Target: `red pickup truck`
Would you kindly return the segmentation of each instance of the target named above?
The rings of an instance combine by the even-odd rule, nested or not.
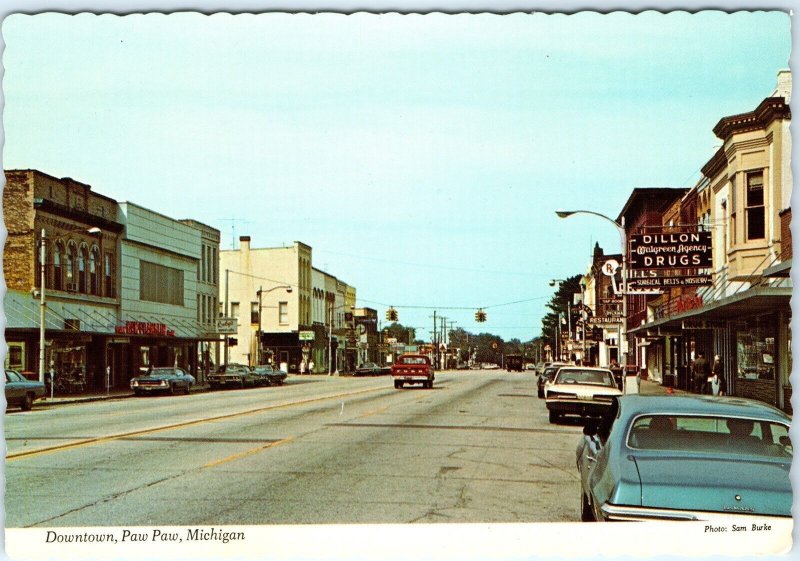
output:
[[[423,388],[433,388],[434,375],[429,358],[423,355],[406,354],[399,357],[392,367],[392,375],[394,379],[394,387],[398,389],[402,388],[404,384],[421,384]]]

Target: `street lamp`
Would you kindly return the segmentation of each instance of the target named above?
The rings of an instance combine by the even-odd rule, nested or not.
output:
[[[568,336],[568,340],[570,343],[567,348],[571,347],[572,336],[571,313],[570,311],[571,305],[568,298],[566,302]],[[552,288],[557,285],[561,285],[566,279],[551,279],[549,284]],[[556,345],[559,353],[558,359],[561,360],[561,355],[563,352],[563,340]],[[562,335],[560,329],[561,316],[559,313],[559,332],[558,337],[561,341]]]
[[[614,225],[620,236],[622,261],[621,265],[622,273],[622,302],[623,304],[622,317],[619,328],[619,346],[622,353],[624,373],[623,374],[623,392],[627,375],[627,283],[627,238],[625,228],[625,218],[621,216],[621,223],[616,221],[605,215],[594,211],[584,210],[576,210],[572,211],[556,211],[558,218],[567,218],[575,214],[587,214],[599,217]]]
[[[46,347],[45,342],[45,323],[46,301],[45,289],[46,277],[46,229],[41,229],[40,252],[40,321],[39,362],[39,382],[45,383],[45,351]],[[66,232],[82,232],[94,235],[100,235],[101,229],[97,227],[92,227],[88,229],[78,228],[66,230]],[[53,395],[54,380],[51,379],[51,399]]]
[[[258,300],[258,325],[257,336],[256,359],[255,364],[257,365],[261,364],[261,350],[262,344],[261,340],[262,332],[262,295],[279,289],[285,289],[287,293],[291,293],[293,289],[291,285],[279,285],[265,291],[261,286],[257,292]]]

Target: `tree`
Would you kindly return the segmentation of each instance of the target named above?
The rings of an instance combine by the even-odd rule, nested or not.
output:
[[[406,327],[396,321],[383,329],[387,337],[396,338],[398,343],[411,344],[415,342],[415,338],[416,332],[415,328],[410,327]]]
[[[580,281],[583,275],[575,275],[566,279],[557,285],[557,289],[546,306],[552,311],[546,314],[542,320],[542,338],[546,344],[550,345],[554,356],[557,348],[556,342],[558,331],[558,319],[560,313],[564,318],[561,329],[566,333],[575,329],[571,326],[567,326],[564,322],[571,315],[567,313],[567,306],[572,306],[573,294],[581,292]],[[576,318],[571,318],[574,326]],[[569,331],[566,327],[570,327]]]

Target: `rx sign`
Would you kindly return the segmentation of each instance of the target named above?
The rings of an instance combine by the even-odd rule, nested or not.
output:
[[[618,269],[619,269],[620,265],[617,261],[613,259],[609,259],[603,264],[602,269],[602,273],[607,276],[613,277]]]

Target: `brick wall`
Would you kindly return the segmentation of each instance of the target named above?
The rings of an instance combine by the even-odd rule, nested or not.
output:
[[[790,226],[792,213],[790,207],[780,212],[781,225],[781,259],[786,260],[792,258],[792,242]]]
[[[3,267],[6,283],[9,290],[29,290],[34,286],[36,259],[35,260],[36,242],[34,229],[33,188],[33,173],[23,171],[21,172],[6,172],[6,183],[3,193],[3,208],[5,224],[8,231],[8,235],[3,256]]]
[[[774,380],[751,380],[738,377],[735,381],[735,389],[734,393],[736,396],[758,400],[773,405],[777,404],[776,386]]]

